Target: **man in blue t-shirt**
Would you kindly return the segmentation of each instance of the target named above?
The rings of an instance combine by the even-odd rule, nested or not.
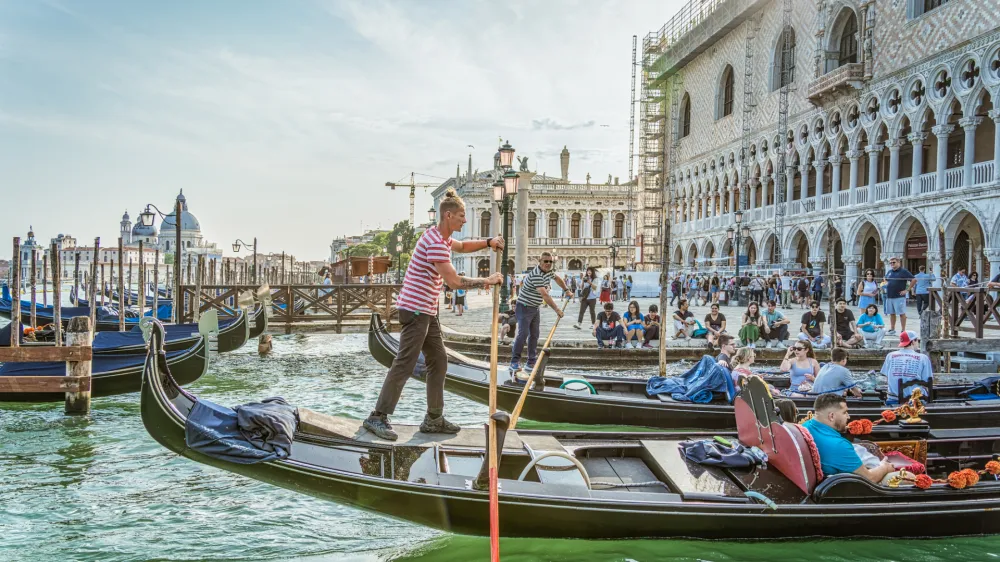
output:
[[[927,273],[925,265],[920,265],[917,273],[914,277],[915,281],[914,288],[914,293],[916,300],[918,315],[925,309],[929,307],[929,289],[935,279],[934,275]]]
[[[825,477],[843,473],[853,473],[863,477],[877,484],[888,474],[894,471],[893,466],[884,460],[878,467],[871,469],[866,468],[850,442],[841,435],[846,429],[850,417],[844,395],[828,393],[817,397],[814,404],[814,417],[802,424],[812,436],[819,454],[822,471]]]
[[[897,314],[900,318],[900,331],[906,331],[906,295],[909,290],[911,280],[915,278],[910,272],[901,266],[900,258],[892,257],[889,261],[891,269],[885,273],[886,286],[884,311],[889,315],[890,323],[890,328],[886,335],[896,335],[895,327]]]

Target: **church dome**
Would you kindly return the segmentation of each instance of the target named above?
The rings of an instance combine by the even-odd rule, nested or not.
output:
[[[155,237],[159,234],[156,225],[145,226],[140,222],[133,227],[131,232],[134,237]],[[183,228],[183,222],[182,225]]]
[[[122,218],[122,222],[130,222],[130,217],[127,210],[126,210]]]
[[[181,203],[181,231],[200,231],[200,224],[198,220],[193,214],[189,212],[185,196],[183,194],[183,190],[181,190],[176,200]],[[164,232],[176,230],[176,210],[167,215],[162,222],[161,228]]]

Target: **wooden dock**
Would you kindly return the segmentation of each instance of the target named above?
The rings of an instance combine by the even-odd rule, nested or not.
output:
[[[398,317],[395,302],[401,286],[396,284],[343,284],[321,285],[293,284],[260,286],[252,284],[191,284],[181,286],[181,322],[192,322],[196,314],[195,301],[198,314],[214,309],[224,315],[232,315],[238,310],[241,295],[266,293],[270,301],[271,311],[269,325],[287,334],[300,331],[344,333],[366,331],[371,313],[376,311],[391,325]]]

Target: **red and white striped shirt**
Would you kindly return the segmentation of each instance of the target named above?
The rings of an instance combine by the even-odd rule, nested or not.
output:
[[[436,263],[451,262],[452,238],[444,239],[436,226],[425,231],[418,240],[409,263],[397,301],[397,308],[437,316],[439,296],[442,290],[443,282],[434,265]]]

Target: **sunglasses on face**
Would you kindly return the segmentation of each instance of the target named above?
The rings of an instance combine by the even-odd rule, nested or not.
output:
[[[541,263],[544,264],[551,264],[554,262],[551,260],[542,260]]]
[[[792,347],[793,351],[804,351],[805,349],[806,348],[800,347]]]

